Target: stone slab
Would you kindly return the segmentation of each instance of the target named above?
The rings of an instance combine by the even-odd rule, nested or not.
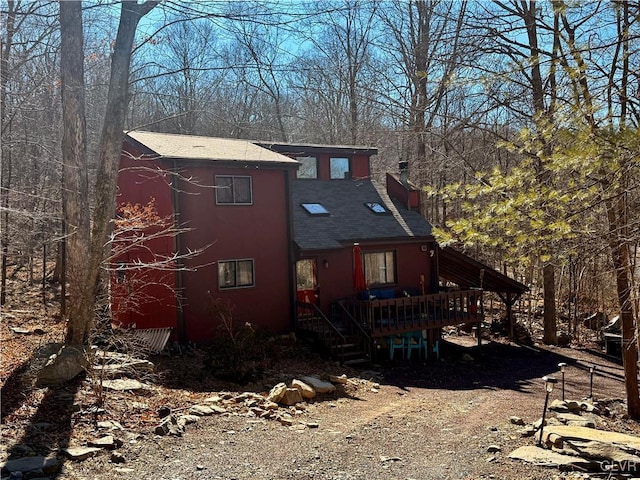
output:
[[[312,376],[304,376],[300,378],[300,380],[310,385],[316,392],[321,394],[326,393],[331,393],[335,391],[336,387],[331,383]]]
[[[522,446],[510,453],[509,458],[520,460],[540,466],[551,467],[568,467],[589,468],[596,467],[598,463],[581,458],[581,457],[565,455],[554,451],[545,449],[535,446]]]
[[[603,443],[612,443],[624,445],[627,449],[631,449],[640,452],[640,437],[614,432],[579,426],[561,425],[552,425],[545,427],[544,433],[545,437],[551,434],[555,434],[566,440],[570,440],[593,441]]]
[[[0,464],[0,470],[8,472],[27,472],[40,470],[47,474],[55,473],[59,467],[59,462],[57,458],[53,457],[35,456],[31,457],[26,457],[9,460]]]

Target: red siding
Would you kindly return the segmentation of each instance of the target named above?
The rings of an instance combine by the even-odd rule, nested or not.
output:
[[[268,327],[273,333],[282,333],[291,330],[290,305],[291,300],[288,246],[290,242],[287,223],[288,207],[286,180],[288,176],[286,171],[259,169],[252,167],[244,169],[214,168],[210,165],[190,167],[189,173],[195,181],[181,186],[184,191],[180,196],[180,218],[191,231],[184,233],[181,239],[183,251],[207,248],[203,253],[187,262],[187,271],[183,273],[183,281],[185,302],[184,311],[187,339],[194,341],[209,341],[215,334],[219,321],[211,317],[211,300],[219,298],[232,304],[235,321],[248,322]],[[214,183],[215,174],[226,175],[252,176],[253,205],[216,205]],[[255,287],[219,290],[217,275],[217,260],[253,259],[255,268]]]
[[[417,209],[420,205],[419,191],[417,189],[410,187],[408,188],[388,173],[386,176],[387,189],[388,193],[391,197],[396,199],[409,208]]]
[[[148,240],[135,248],[116,243],[112,249],[115,257],[112,263],[111,286],[112,310],[114,322],[123,326],[130,326],[134,324],[138,328],[174,327],[174,338],[176,322],[175,274],[170,268],[154,268],[140,269],[132,268],[132,264],[137,263],[150,264],[157,260],[170,258],[174,250],[174,238],[169,234]],[[116,202],[118,206],[128,203],[146,205],[152,200],[160,218],[165,219],[165,228],[170,228],[173,222],[173,211],[171,199],[170,176],[159,170],[154,162],[131,159],[140,155],[129,146],[131,155],[122,155],[118,182],[119,186]],[[120,261],[130,266],[122,272],[116,271]],[[146,235],[162,230],[157,227],[146,231]]]
[[[411,243],[361,245],[363,255],[367,253],[390,251],[396,251],[396,283],[383,288],[392,288],[399,294],[405,289],[411,289],[421,291],[421,275],[424,276],[424,293],[430,293],[431,285],[431,269],[434,268],[430,251],[435,248],[433,243],[426,241],[416,241]],[[340,250],[323,253],[303,258],[316,258],[318,266],[319,297],[321,309],[325,312],[330,312],[330,305],[332,301],[352,297],[356,294],[353,287],[353,256],[351,246]],[[328,269],[323,266],[324,260],[328,260]]]

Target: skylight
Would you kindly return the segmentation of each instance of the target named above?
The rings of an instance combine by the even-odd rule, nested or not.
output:
[[[306,210],[308,214],[313,215],[329,215],[329,212],[322,204],[318,203],[302,203],[301,206]]]
[[[377,214],[381,214],[388,213],[385,207],[381,205],[382,204],[375,202],[371,202],[373,203],[365,203],[366,206],[373,212]]]

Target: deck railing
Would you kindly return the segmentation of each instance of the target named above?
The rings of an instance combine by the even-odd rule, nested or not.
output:
[[[477,323],[482,320],[482,290],[463,290],[434,294],[384,299],[358,300],[345,300],[344,305],[353,317],[373,336],[380,336],[397,333],[455,325]]]

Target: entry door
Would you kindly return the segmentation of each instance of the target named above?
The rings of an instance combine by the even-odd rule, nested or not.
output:
[[[314,304],[318,304],[317,273],[317,263],[315,259],[303,259],[296,262],[297,300],[303,302]]]

